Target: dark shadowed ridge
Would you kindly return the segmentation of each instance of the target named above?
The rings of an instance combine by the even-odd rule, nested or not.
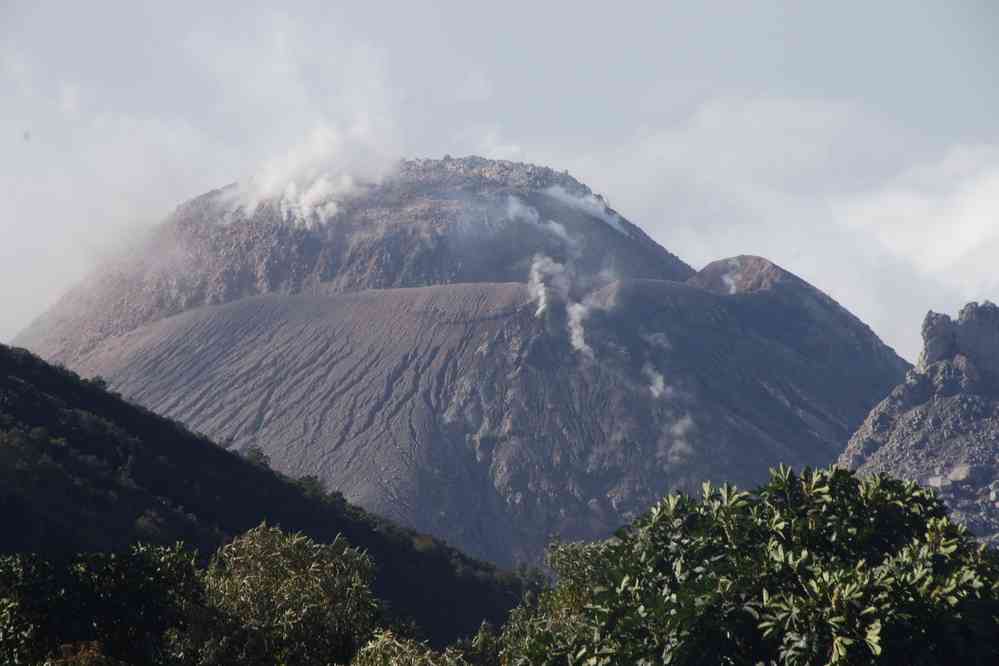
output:
[[[839,464],[866,474],[883,473],[912,480],[937,489],[957,521],[964,523],[978,536],[992,543],[999,541],[999,307],[990,302],[966,304],[955,321],[945,314],[927,313],[922,329],[924,348],[918,364],[890,394],[872,410],[839,459]]]
[[[908,366],[864,325],[828,296],[763,258],[737,257],[716,262],[697,274],[569,176],[541,167],[470,158],[404,162],[394,176],[343,202],[336,217],[324,224],[291,224],[276,204],[234,212],[232,191],[213,193],[184,205],[158,229],[146,249],[85,281],[17,340],[87,376],[99,374],[125,395],[234,447],[260,446],[283,473],[317,475],[352,502],[502,564],[537,560],[550,538],[603,538],[673,489],[697,490],[704,479],[754,486],[778,463],[820,466],[831,463],[870,408],[901,380]]]
[[[0,514],[5,525],[0,543],[1,552],[40,552],[51,558],[83,551],[119,550],[138,540],[169,545],[180,538],[207,555],[224,542],[265,520],[286,530],[301,531],[321,541],[331,542],[338,533],[368,552],[377,566],[373,590],[396,613],[416,620],[438,646],[475,632],[483,619],[500,624],[521,595],[519,579],[466,556],[435,540],[375,517],[337,497],[311,491],[227,451],[178,424],[129,403],[66,370],[48,365],[26,351],[0,346]]]

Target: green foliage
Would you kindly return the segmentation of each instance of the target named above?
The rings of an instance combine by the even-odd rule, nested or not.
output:
[[[269,456],[258,446],[251,446],[242,452],[243,457],[249,462],[259,467],[267,469],[271,467],[271,461]]]
[[[314,498],[324,498],[327,494],[324,482],[318,477],[314,475],[305,475],[297,479],[296,483],[305,495]]]
[[[26,664],[35,663],[44,658],[45,652],[38,639],[38,628],[30,610],[26,609],[20,600],[11,596],[2,596],[0,600],[0,660],[5,664]]]
[[[399,638],[387,630],[379,633],[358,653],[350,666],[473,666],[455,650],[447,649],[443,653],[435,652],[425,645],[412,640]]]
[[[503,658],[507,664],[784,664],[791,666],[827,664],[991,664],[999,662],[999,556],[977,545],[964,529],[950,522],[936,496],[914,484],[881,477],[863,480],[844,470],[794,472],[784,467],[772,472],[770,482],[753,494],[705,484],[702,500],[670,495],[615,539],[604,543],[557,545],[550,551],[550,564],[559,576],[558,585],[515,612],[503,634]]]
[[[194,622],[187,634],[178,634],[173,640],[173,650],[179,660],[191,664],[299,664],[304,666],[348,662],[375,629],[377,603],[370,590],[373,567],[368,557],[339,538],[328,544],[320,544],[301,534],[287,534],[276,528],[262,525],[241,536],[219,550],[204,575],[207,606],[200,622]]]
[[[319,544],[301,534],[289,534],[262,524],[219,549],[206,571],[198,571],[193,553],[178,546],[169,548],[137,545],[125,553],[84,554],[60,564],[22,555],[0,557],[0,664],[108,663],[195,665],[347,664],[374,632],[379,609],[370,587],[374,567],[368,557],[339,538],[328,544]]]
[[[484,622],[474,636],[456,642],[453,646],[453,650],[472,666],[501,666],[502,662],[500,657],[502,647],[501,635],[492,625]]]
[[[191,604],[198,599],[200,587],[192,553],[180,547],[154,547],[140,544],[123,553],[80,554],[68,562],[54,564],[35,557],[17,555],[0,557],[0,655],[7,664],[33,664],[57,653],[60,645],[93,642],[103,646],[103,654],[131,663],[158,663],[163,656],[159,648],[164,631],[183,624]]]

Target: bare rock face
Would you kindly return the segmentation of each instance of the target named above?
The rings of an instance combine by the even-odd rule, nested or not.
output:
[[[217,191],[183,205],[137,253],[85,282],[21,336],[19,343],[88,375],[101,375],[126,396],[235,448],[261,446],[278,469],[294,476],[314,474],[351,501],[500,563],[536,562],[550,538],[603,538],[672,489],[696,490],[703,480],[755,485],[773,464],[828,465],[875,402],[902,379],[908,366],[855,317],[817,289],[761,257],[734,257],[695,272],[571,177],[541,167],[468,158],[404,162],[395,175],[340,202],[331,219],[304,218],[273,200],[251,209],[233,205],[233,191]]]
[[[937,488],[956,518],[987,541],[999,542],[999,369],[999,307],[989,302],[969,304],[962,309],[956,321],[944,314],[928,313],[922,328],[924,347],[917,366],[907,374],[905,381],[872,411],[840,457],[839,464],[866,473],[887,473]]]

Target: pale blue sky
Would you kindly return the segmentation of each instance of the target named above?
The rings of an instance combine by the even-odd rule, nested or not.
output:
[[[354,161],[375,155],[420,156],[473,153],[542,163],[569,171],[607,196],[616,208],[694,266],[737,253],[762,254],[803,276],[841,301],[911,360],[919,350],[918,324],[927,308],[954,311],[967,299],[999,298],[999,39],[999,13],[990,2],[704,3],[516,3],[241,2],[209,3],[56,3],[5,1],[0,11],[0,341],[23,327],[129,230],[155,222],[181,200],[255,172],[260,164],[302,144],[318,127],[344,131],[363,125],[366,144],[352,147]]]

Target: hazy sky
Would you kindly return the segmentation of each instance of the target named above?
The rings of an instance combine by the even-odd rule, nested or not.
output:
[[[613,206],[695,267],[737,253],[765,255],[831,294],[910,360],[919,352],[919,326],[926,309],[954,312],[967,300],[999,297],[999,13],[994,2],[767,3],[401,2],[228,3],[182,2],[0,2],[0,341],[14,335],[131,230],[155,222],[182,200],[257,172],[261,164],[309,146],[310,136],[341,135],[352,164],[386,156],[480,155],[540,163],[568,171],[609,198]]]

